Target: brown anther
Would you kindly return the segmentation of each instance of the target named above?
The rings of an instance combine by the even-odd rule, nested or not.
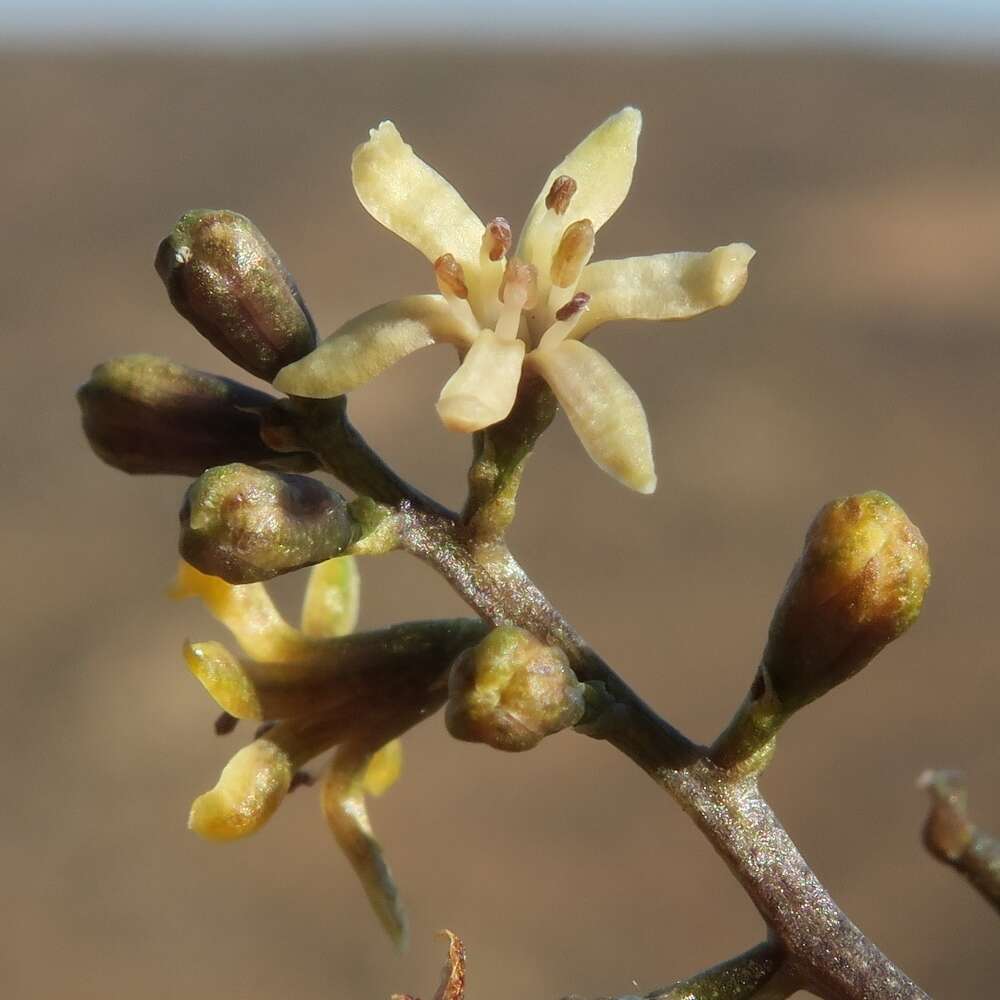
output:
[[[297,788],[302,786],[307,787],[311,787],[315,782],[315,777],[309,772],[305,770],[298,770],[293,775],[289,785],[289,792],[293,791]]]
[[[216,718],[214,725],[214,730],[217,736],[222,736],[227,735],[232,732],[236,728],[238,721],[236,717],[224,711]]]
[[[268,720],[261,723],[254,732],[254,739],[260,739],[276,726],[276,720]]]
[[[567,227],[552,258],[550,277],[553,284],[559,287],[570,287],[577,281],[583,268],[594,249],[595,235],[593,224],[589,219],[581,219]]]
[[[561,175],[554,180],[546,197],[545,202],[546,208],[560,216],[565,213],[577,189],[577,183],[573,178],[567,175]]]
[[[560,321],[566,321],[576,316],[586,308],[590,301],[591,296],[588,293],[582,292],[577,293],[555,313],[555,318]]]
[[[510,223],[504,217],[496,217],[487,224],[483,239],[483,248],[491,261],[497,261],[508,254],[512,244],[512,231]]]
[[[463,268],[451,253],[446,253],[437,258],[434,263],[434,268],[438,286],[443,295],[456,297],[463,300],[468,298],[468,288],[465,282]]]
[[[516,257],[512,257],[508,259],[504,274],[499,287],[498,294],[500,301],[506,303],[509,289],[520,288],[524,290],[525,300],[522,305],[522,309],[532,309],[537,301],[537,270],[534,265],[528,264]]]

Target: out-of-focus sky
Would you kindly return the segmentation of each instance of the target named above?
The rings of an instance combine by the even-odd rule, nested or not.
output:
[[[116,43],[199,44],[322,44],[400,38],[456,43],[517,39],[548,47],[572,40],[608,40],[655,44],[668,42],[761,43],[809,41],[883,47],[1000,52],[1000,2],[996,0],[839,0],[835,3],[794,0],[732,0],[728,2],[676,3],[665,0],[581,0],[541,3],[536,0],[506,0],[501,5],[467,1],[445,4],[416,0],[367,0],[363,3],[343,0],[217,0],[153,0],[146,2],[111,0],[98,8],[89,0],[36,1],[8,0],[0,3],[0,42]]]

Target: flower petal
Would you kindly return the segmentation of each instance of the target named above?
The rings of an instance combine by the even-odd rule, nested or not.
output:
[[[203,573],[181,559],[171,594],[174,598],[199,597],[213,616],[229,629],[246,655],[256,660],[278,663],[291,661],[301,657],[313,644],[304,639],[302,634],[287,623],[275,607],[264,585],[260,583],[233,585],[217,577]]]
[[[326,561],[313,567],[307,586],[302,609],[302,633],[313,638],[325,638],[341,636],[351,633],[357,624],[360,600],[360,576],[354,556],[345,556]]]
[[[432,262],[445,253],[452,253],[464,267],[478,267],[479,253],[485,227],[452,186],[434,170],[415,155],[411,147],[405,143],[392,122],[386,121],[370,132],[370,139],[355,150],[352,161],[352,175],[356,193],[363,206],[378,221],[420,251]]]
[[[590,219],[595,232],[609,219],[625,199],[630,187],[637,154],[637,145],[642,123],[640,111],[627,106],[609,118],[590,133],[549,175],[525,222],[517,254],[537,266],[547,275],[552,254],[566,226],[583,219]],[[577,188],[564,215],[560,216],[558,229],[542,223],[548,213],[545,202],[552,183],[559,175],[568,175],[576,181]]]
[[[533,351],[526,359],[550,385],[590,457],[605,471],[630,488],[646,494],[653,492],[656,483],[648,424],[641,402],[632,388],[601,354],[578,341],[565,341],[555,346]]]
[[[469,433],[480,430],[505,418],[511,412],[517,392],[525,350],[525,343],[518,339],[511,340],[490,330],[483,330],[476,339],[457,370],[443,388],[437,403],[437,410],[445,426],[452,430]]]
[[[393,877],[372,829],[365,804],[366,777],[372,762],[378,757],[365,742],[342,746],[335,755],[324,783],[321,798],[323,810],[332,833],[353,867],[378,918],[398,949],[404,949],[407,937],[407,922]]]
[[[706,252],[681,252],[598,262],[586,266],[577,287],[591,296],[588,310],[580,316],[571,336],[577,339],[605,322],[624,319],[665,320],[690,318],[706,311],[731,304],[747,283],[749,262],[756,252],[745,243],[734,243]]]
[[[366,383],[414,351],[441,341],[465,345],[470,342],[469,334],[440,295],[419,295],[387,303],[367,311],[349,321],[305,357],[281,370],[273,382],[274,386],[286,394],[311,398],[328,398],[348,392]]]

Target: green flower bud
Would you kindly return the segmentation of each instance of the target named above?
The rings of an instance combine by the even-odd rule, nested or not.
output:
[[[503,626],[493,630],[477,645],[465,651],[456,659],[449,676],[449,698],[446,709],[446,725],[452,736],[464,741],[485,743],[497,749],[514,752],[531,749],[545,737],[579,722],[584,712],[584,686],[578,681],[561,649],[543,644],[529,633],[515,626]]]
[[[317,480],[299,475],[278,475],[236,463],[207,470],[189,487],[181,513],[181,557],[201,571],[235,584],[257,582],[340,555],[360,536],[360,529],[341,496]]]
[[[761,667],[771,690],[785,710],[792,711],[812,701],[865,667],[884,646],[903,633],[918,617],[930,579],[927,545],[921,534],[899,505],[886,495],[875,491],[832,501],[820,510],[807,534],[803,553],[793,570],[772,619]]]
[[[303,452],[279,453],[263,442],[260,435],[260,414],[276,402],[271,396],[221,376],[200,372],[153,355],[137,354],[115,358],[95,368],[90,378],[77,392],[85,433],[95,453],[109,465],[132,474],[171,474],[197,476],[207,468],[235,461],[266,468],[309,471],[317,467],[314,457]]]
[[[316,331],[308,311],[292,278],[259,230],[246,217],[226,210],[204,210],[187,212],[160,245],[154,264],[177,311],[222,353],[249,372],[270,381],[280,369],[310,353],[316,345]]]

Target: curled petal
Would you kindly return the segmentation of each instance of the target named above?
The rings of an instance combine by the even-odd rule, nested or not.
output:
[[[626,107],[609,118],[590,133],[549,175],[527,218],[517,254],[547,271],[555,247],[564,229],[573,223],[583,219],[591,220],[594,230],[599,230],[623,202],[631,185],[642,121],[640,111],[631,107]],[[556,228],[547,222],[546,198],[553,182],[560,176],[572,177],[576,182],[577,188]]]
[[[341,636],[351,633],[357,624],[360,601],[360,576],[354,556],[345,556],[331,559],[312,568],[307,586],[302,609],[302,632],[306,637],[325,638]]]
[[[535,350],[526,359],[549,384],[590,457],[605,471],[628,487],[646,494],[655,491],[656,481],[647,419],[638,396],[625,380],[601,354],[578,341],[565,341],[554,346]]]
[[[432,168],[420,159],[404,141],[393,123],[386,121],[371,131],[369,140],[357,148],[352,158],[352,175],[356,193],[363,206],[376,220],[420,251],[432,262],[445,253],[452,253],[463,266],[477,266],[485,227],[452,186]]]
[[[437,410],[445,426],[452,430],[469,433],[480,430],[505,418],[511,412],[517,392],[525,350],[524,341],[503,337],[490,330],[483,330],[476,339],[457,370],[443,388],[437,403]]]
[[[354,869],[378,918],[398,949],[405,948],[407,937],[407,922],[393,877],[372,829],[365,804],[366,777],[374,757],[366,746],[349,744],[340,748],[333,759],[322,790],[322,807],[332,833]]]
[[[267,739],[259,739],[239,751],[224,768],[215,787],[197,798],[192,806],[189,818],[189,828],[206,839],[220,841],[239,839],[257,831],[276,810],[287,793],[295,770],[292,760],[282,747],[273,742],[269,733]]]
[[[591,295],[588,311],[581,316],[572,333],[573,338],[579,338],[603,323],[627,319],[656,320],[686,319],[712,309],[728,305],[739,295],[747,282],[749,262],[756,252],[746,244],[735,243],[707,252],[682,252],[599,262],[586,266],[577,287]]]
[[[289,395],[311,398],[328,398],[346,393],[368,382],[396,363],[415,351],[441,341],[467,345],[470,336],[440,295],[418,295],[391,302],[371,309],[349,321],[304,358],[282,369],[272,383],[276,388]]]
[[[228,583],[220,578],[203,573],[181,559],[171,595],[176,598],[197,597],[201,599],[213,616],[229,629],[246,655],[256,660],[279,663],[301,657],[311,645],[300,632],[287,623],[275,606],[264,585],[260,583],[237,585]],[[352,557],[328,561],[333,563],[352,561]],[[313,571],[314,575],[330,563],[322,563]]]

